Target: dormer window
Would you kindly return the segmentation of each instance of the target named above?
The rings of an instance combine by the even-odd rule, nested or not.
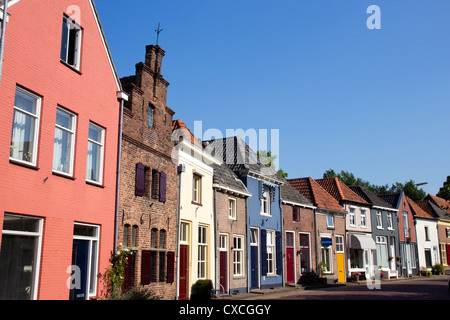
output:
[[[79,70],[80,64],[81,40],[81,32],[82,30],[80,26],[68,17],[64,16],[63,18],[62,29],[61,54],[60,59],[67,64],[75,69]]]

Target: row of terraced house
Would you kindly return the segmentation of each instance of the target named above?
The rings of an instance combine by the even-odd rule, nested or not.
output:
[[[116,250],[125,249],[131,252],[125,271],[124,290],[145,287],[165,300],[190,299],[195,281],[210,279],[217,294],[231,294],[298,283],[313,273],[333,283],[344,283],[355,278],[372,279],[382,274],[386,279],[416,275],[438,263],[448,267],[450,256],[450,211],[446,200],[430,195],[422,202],[414,202],[403,193],[378,197],[362,187],[348,187],[337,178],[323,179],[302,178],[285,180],[271,167],[261,162],[257,155],[242,138],[237,136],[203,141],[196,138],[182,120],[174,119],[175,112],[166,104],[168,82],[160,72],[165,51],[158,45],[146,46],[144,61],[135,64],[135,75],[119,78],[93,0],[67,0],[49,1],[11,0],[2,2],[2,23],[5,36],[1,51],[3,57],[0,88],[1,123],[0,128],[0,224],[1,228],[0,257],[0,299],[31,300],[69,299],[85,300],[105,297],[106,284],[103,277]]]

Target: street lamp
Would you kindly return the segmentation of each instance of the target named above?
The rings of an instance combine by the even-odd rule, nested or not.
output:
[[[423,183],[414,184],[417,186],[426,185],[429,183],[427,182],[421,182]]]

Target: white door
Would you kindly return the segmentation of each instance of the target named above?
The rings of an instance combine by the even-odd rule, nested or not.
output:
[[[410,244],[406,244],[406,259],[407,275],[408,277],[412,275],[412,265],[411,256],[412,258],[411,251],[411,246]]]

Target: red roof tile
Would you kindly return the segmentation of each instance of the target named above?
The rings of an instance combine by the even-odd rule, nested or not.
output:
[[[180,136],[176,137],[177,139],[181,136],[183,136],[183,138],[190,138],[191,143],[192,143],[201,148],[202,148],[202,146],[197,140],[189,129],[182,120],[178,119],[172,121],[172,132],[173,134],[176,130],[180,130],[176,133]]]
[[[291,179],[286,180],[296,189],[312,202],[316,207],[332,210],[338,211],[345,212],[336,199],[334,198],[313,179],[309,177],[305,178]]]
[[[446,213],[450,214],[450,201],[447,200],[430,194],[428,194],[427,198],[429,199],[440,208],[446,212]]]
[[[368,204],[368,202],[366,201],[353,191],[338,178],[334,177],[335,178],[316,179],[317,183],[318,183],[330,194],[338,201],[350,201],[363,204]]]
[[[416,215],[417,216],[424,218],[434,218],[433,216],[421,208],[421,206],[420,206],[411,199],[408,197],[406,197],[407,200],[410,206]]]

